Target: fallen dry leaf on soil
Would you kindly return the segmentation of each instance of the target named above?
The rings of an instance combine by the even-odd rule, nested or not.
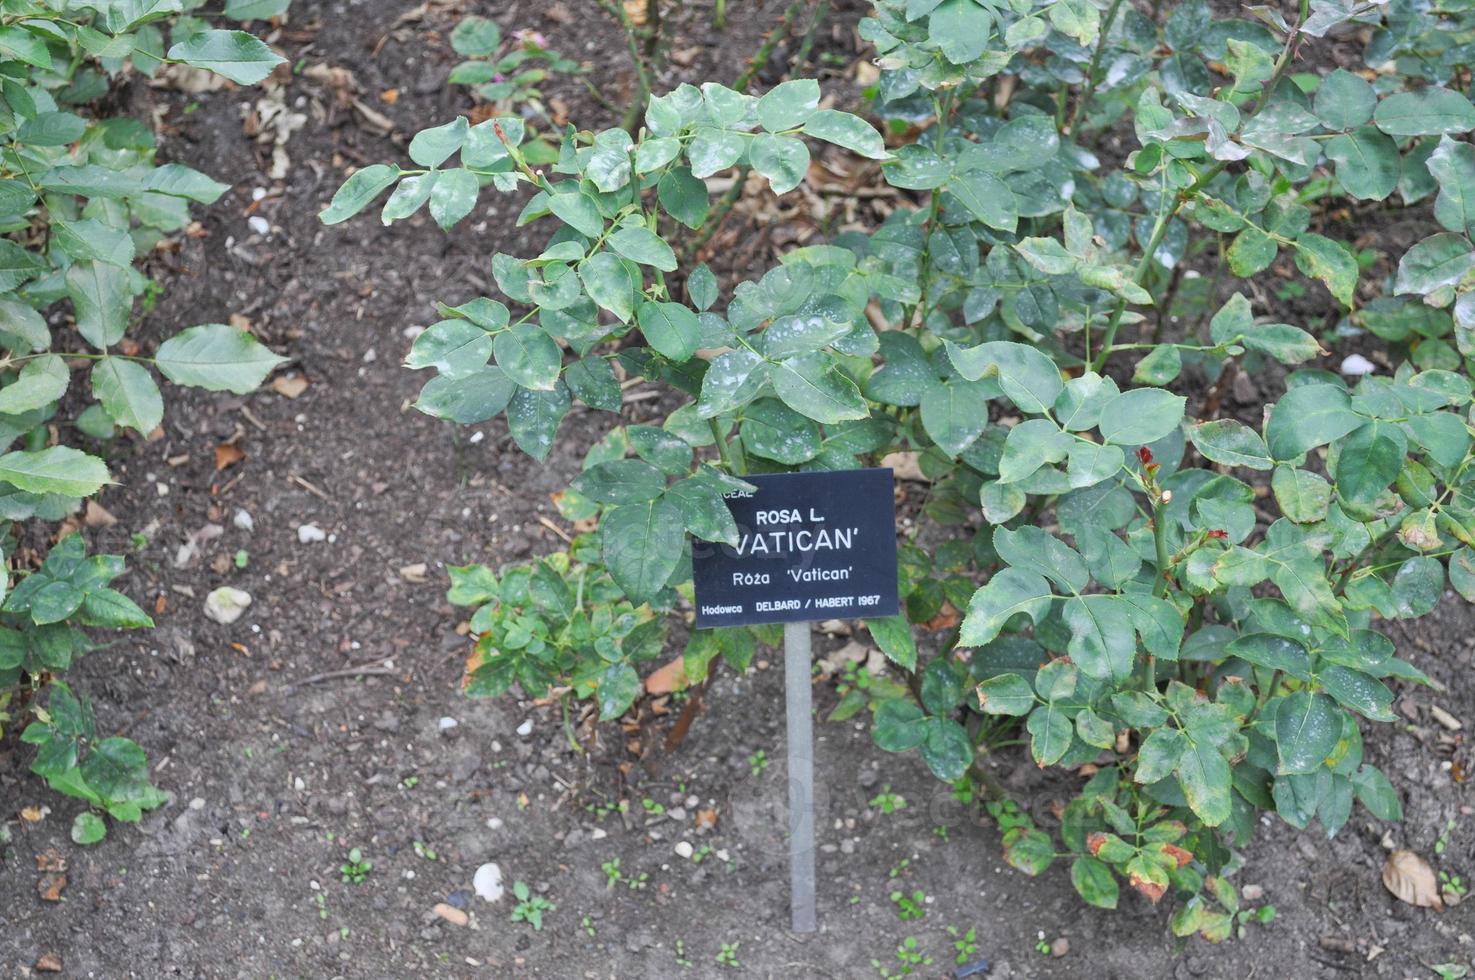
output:
[[[919,460],[920,454],[916,452],[895,452],[887,455],[881,460],[880,467],[893,469],[895,478],[904,481],[929,482],[927,478],[920,469]]]
[[[34,806],[24,807],[20,812],[20,815],[25,822],[32,823],[39,823],[45,816],[49,812],[49,808]]]
[[[645,685],[647,692],[653,695],[668,694],[672,692],[685,689],[689,683],[684,670],[684,657],[677,657],[654,672],[646,680]]]
[[[1399,849],[1390,854],[1383,868],[1382,879],[1385,886],[1396,898],[1411,905],[1442,910],[1443,906],[1436,877],[1431,867],[1421,856],[1411,850]]]
[[[110,527],[117,523],[117,518],[94,500],[88,500],[86,506],[84,521],[85,525],[90,528]]]
[[[305,377],[296,374],[289,376],[279,376],[272,381],[271,389],[289,399],[296,399],[308,388],[309,383]]]
[[[215,461],[215,468],[217,472],[222,471],[242,461],[247,455],[236,444],[222,444],[216,446],[214,451]]]
[[[41,876],[36,884],[39,896],[43,901],[56,903],[61,901],[62,893],[67,885],[67,877],[63,874],[49,873]]]
[[[698,829],[715,829],[718,819],[718,811],[714,808],[705,808],[697,811],[695,815],[695,824]]]
[[[66,868],[66,859],[56,848],[52,847],[46,849],[35,856],[37,870],[45,872],[64,872]]]
[[[35,963],[34,968],[40,972],[46,972],[59,973],[63,971],[63,961],[56,953],[44,953],[39,956]]]
[[[422,562],[402,566],[399,570],[399,575],[407,581],[414,583],[424,583],[427,579],[428,565]]]

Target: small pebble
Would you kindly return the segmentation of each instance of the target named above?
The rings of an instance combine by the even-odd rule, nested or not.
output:
[[[248,218],[248,224],[252,232],[264,236],[269,234],[271,229],[270,223],[264,218],[258,215],[253,215]]]
[[[1068,938],[1064,937],[1060,937],[1051,943],[1050,948],[1051,956],[1055,958],[1061,958],[1069,954],[1070,948],[1070,944]]]
[[[447,716],[439,719],[438,727],[441,732],[445,732],[455,728],[459,725],[457,719]]]
[[[515,732],[520,736],[526,737],[532,733],[533,727],[533,720],[529,718],[519,725]]]
[[[204,611],[208,618],[223,625],[229,625],[240,619],[247,607],[251,606],[252,598],[247,592],[233,587],[224,586],[214,590],[206,596]]]
[[[500,867],[495,863],[489,862],[480,866],[475,873],[473,879],[473,888],[478,895],[488,902],[497,902],[503,897],[504,889]]]
[[[684,840],[675,844],[674,851],[678,856],[684,859],[690,859],[694,853],[694,849],[692,844]]]
[[[305,544],[325,541],[327,536],[325,532],[314,524],[302,524],[297,529],[297,535],[300,543]]]
[[[233,525],[237,528],[249,532],[254,531],[254,520],[251,514],[247,511],[243,509],[238,509],[233,518]]]
[[[1264,892],[1263,887],[1257,884],[1248,884],[1243,887],[1241,894],[1243,898],[1248,901],[1257,901],[1263,898]]]
[[[1344,358],[1340,368],[1342,374],[1348,376],[1361,376],[1374,373],[1376,369],[1375,365],[1362,355],[1353,353]]]

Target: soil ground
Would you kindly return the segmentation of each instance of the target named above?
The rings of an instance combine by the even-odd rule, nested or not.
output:
[[[762,660],[743,677],[722,676],[680,748],[633,759],[614,725],[586,755],[569,749],[555,711],[511,699],[468,701],[457,690],[467,644],[444,597],[444,564],[514,560],[559,547],[550,493],[563,487],[607,417],[572,415],[554,457],[540,467],[512,448],[502,421],[456,430],[408,408],[422,380],[400,366],[409,327],[433,321],[435,299],[458,302],[487,291],[493,250],[527,254],[532,242],[513,226],[517,204],[497,201],[447,237],[422,220],[385,229],[370,215],[329,230],[315,219],[348,165],[399,158],[409,133],[466,105],[444,87],[452,12],[375,0],[296,4],[280,45],[293,61],[350,69],[363,99],[395,122],[393,137],[375,136],[310,72],[286,79],[284,103],[310,118],[285,144],[292,165],[285,182],[268,179],[269,153],[242,133],[241,108],[260,94],[226,91],[193,96],[138,88],[136,106],[164,108],[163,155],[238,181],[162,275],[169,293],[144,328],[158,336],[240,312],[310,385],[294,400],[269,390],[239,399],[171,393],[164,440],[114,447],[115,486],[101,497],[120,523],[91,533],[95,547],[132,552],[127,591],[159,610],[157,631],[125,636],[87,659],[74,680],[96,701],[100,728],[137,739],[173,802],[90,849],[72,845],[67,831],[78,808],[27,774],[28,753],[10,734],[0,746],[0,816],[11,836],[0,863],[0,974],[24,977],[48,953],[73,977],[864,977],[902,970],[893,952],[910,935],[930,959],[914,976],[952,975],[952,935],[971,930],[995,977],[1433,977],[1433,964],[1472,962],[1475,901],[1438,914],[1397,903],[1378,880],[1387,849],[1406,845],[1449,871],[1475,879],[1475,800],[1461,780],[1474,761],[1464,733],[1448,733],[1429,714],[1434,703],[1475,724],[1475,614],[1455,597],[1413,630],[1392,629],[1402,651],[1442,686],[1401,691],[1402,722],[1369,730],[1367,752],[1400,789],[1408,819],[1388,826],[1360,811],[1335,841],[1267,819],[1237,880],[1259,886],[1278,917],[1219,947],[1170,937],[1166,912],[1129,893],[1116,913],[1085,908],[1059,866],[1032,880],[1003,864],[996,828],[954,802],[917,759],[886,756],[861,725],[819,723],[821,933],[804,938],[788,933],[781,669]],[[630,83],[617,34],[575,2],[478,5],[506,27],[531,27],[591,66],[590,81],[616,104]],[[689,63],[660,79],[728,77],[782,4],[735,2],[731,32],[712,34],[705,5],[684,5],[676,31]],[[472,893],[472,874],[487,861],[553,903],[539,932]],[[1021,746],[996,754],[997,775],[1043,824],[1069,785],[1036,772]],[[202,615],[204,594],[227,582],[255,597],[245,618],[227,628]],[[37,858],[54,849],[69,863],[62,903],[39,900]],[[571,81],[548,86],[586,118],[612,121]],[[816,48],[851,59],[853,8]],[[900,922],[888,894],[926,892],[920,920]],[[356,846],[373,866],[361,885],[343,882],[338,868]],[[226,529],[180,565],[178,549],[208,523]],[[217,473],[214,447],[233,439],[246,458]],[[602,865],[613,860],[645,887],[609,886]],[[468,926],[435,915],[437,902],[467,910]],[[888,814],[872,802],[888,788],[907,805]],[[301,544],[301,524],[322,528],[326,541]],[[1035,948],[1063,938],[1070,950],[1056,959]],[[17,819],[32,804],[51,808],[38,824]],[[830,684],[815,693],[822,715],[837,699]],[[625,421],[643,421],[654,407],[634,402]],[[697,811],[716,809],[716,827],[698,829]],[[247,214],[266,217],[270,234],[253,234]],[[735,967],[717,961],[724,945],[735,947]],[[644,737],[660,740],[673,715]],[[683,841],[704,859],[678,856]]]

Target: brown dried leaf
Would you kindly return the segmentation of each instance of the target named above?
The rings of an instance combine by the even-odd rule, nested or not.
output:
[[[695,824],[698,829],[715,829],[718,821],[718,810],[715,808],[704,808],[697,810],[695,817]]]
[[[1382,874],[1382,880],[1386,888],[1398,899],[1411,905],[1442,910],[1443,906],[1435,873],[1425,859],[1413,851],[1402,849],[1391,852],[1385,863]]]
[[[304,376],[297,374],[287,376],[278,376],[272,382],[271,389],[289,399],[296,400],[309,386],[309,382]]]
[[[427,579],[428,565],[422,562],[402,566],[399,570],[400,576],[407,581],[414,583],[424,583]]]
[[[117,518],[94,500],[87,500],[84,521],[85,525],[90,528],[110,527],[117,523]]]
[[[54,903],[61,901],[62,893],[67,885],[67,879],[64,874],[54,873],[43,874],[38,880],[37,885],[38,894],[41,900]]]
[[[920,452],[893,452],[881,459],[880,467],[893,469],[895,478],[902,481],[930,482],[922,472],[919,464]]]
[[[45,872],[64,872],[67,866],[65,857],[53,846],[35,855],[37,870]]]
[[[654,672],[646,678],[645,685],[647,692],[653,695],[661,695],[684,689],[690,684],[684,669],[684,657],[678,656]]]
[[[215,461],[215,468],[217,472],[222,471],[240,462],[246,458],[244,451],[234,444],[222,444],[216,446],[214,451]]]
[[[60,956],[54,953],[44,953],[39,956],[34,965],[35,969],[40,972],[46,972],[59,973],[63,971],[63,962]]]
[[[45,816],[49,812],[49,808],[37,806],[29,806],[24,808],[20,811],[20,815],[25,822],[32,823],[39,823]]]

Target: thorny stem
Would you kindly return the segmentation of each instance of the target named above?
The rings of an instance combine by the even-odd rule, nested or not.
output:
[[[628,51],[632,59],[636,74],[637,92],[626,112],[620,126],[632,135],[636,136],[636,127],[644,112],[652,90],[647,56],[642,50],[639,34],[622,5],[614,0],[595,0],[596,4],[619,23],[625,36]]]
[[[1100,26],[1098,39],[1086,75],[1086,84],[1072,111],[1069,121],[1064,128],[1068,132],[1073,132],[1081,116],[1093,98],[1098,82],[1098,73],[1110,31],[1121,7],[1123,0],[1113,0]]]
[[[1160,212],[1151,237],[1134,271],[1132,278],[1133,283],[1140,286],[1144,283],[1150,270],[1153,256],[1165,237],[1172,220],[1183,207],[1228,167],[1229,160],[1219,160],[1203,172],[1188,186],[1174,196],[1170,207]],[[1300,21],[1291,30],[1260,98],[1254,106],[1243,114],[1242,119],[1247,123],[1268,103],[1292,62],[1300,36],[1300,23],[1304,23],[1309,9],[1309,0],[1302,0]],[[1100,352],[1091,370],[1100,372],[1113,350],[1113,343],[1128,303],[1123,297],[1115,304],[1104,335]]]

